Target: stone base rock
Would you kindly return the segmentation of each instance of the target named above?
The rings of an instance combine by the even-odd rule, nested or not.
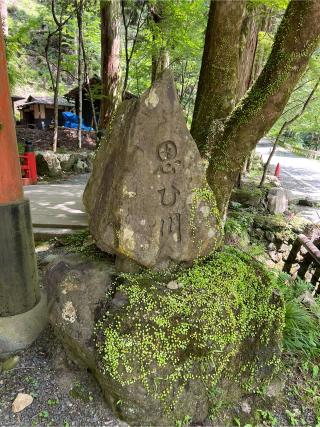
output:
[[[4,359],[30,346],[40,334],[47,324],[48,318],[47,298],[44,292],[43,292],[40,300],[34,308],[24,313],[18,315],[7,317],[0,317],[0,359]]]
[[[90,347],[93,351],[93,341],[91,341],[94,327],[94,318],[101,302],[105,300],[107,292],[111,290],[112,277],[115,272],[113,263],[105,261],[89,261],[78,255],[69,255],[57,260],[49,266],[46,275],[46,282],[48,290],[49,319],[56,330],[72,339]]]
[[[273,290],[274,285],[267,273],[260,264],[238,251],[229,249],[215,255],[209,260],[190,269],[167,273],[146,272],[112,280],[114,265],[100,262],[88,262],[76,257],[72,259],[66,258],[51,265],[46,275],[46,281],[49,287],[50,322],[73,360],[91,370],[100,385],[106,401],[116,414],[131,425],[174,426],[187,419],[194,423],[201,423],[207,418],[212,401],[212,387],[220,387],[228,401],[232,403],[268,382],[277,368],[279,362],[283,321],[283,309],[281,299]],[[174,281],[178,286],[167,286]]]

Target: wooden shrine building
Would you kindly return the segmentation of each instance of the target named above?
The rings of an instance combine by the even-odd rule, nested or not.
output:
[[[53,122],[54,118],[54,98],[47,96],[34,96],[30,95],[27,99],[25,103],[19,106],[18,108],[20,112],[20,123],[24,126],[33,128],[44,129],[49,128]],[[74,109],[74,103],[69,101],[62,97],[59,97],[58,101],[59,115],[58,125],[63,127],[63,121],[62,112],[66,111],[70,111]]]

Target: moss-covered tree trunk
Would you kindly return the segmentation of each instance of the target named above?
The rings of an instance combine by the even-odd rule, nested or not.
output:
[[[99,129],[106,129],[118,104],[121,100],[121,78],[120,47],[120,28],[121,24],[120,19],[121,14],[120,1],[116,0],[101,0],[100,4],[101,22],[101,59],[102,91],[102,97],[101,104]]]
[[[211,2],[206,33],[204,50],[192,123],[191,129],[191,133],[197,144],[201,155],[206,155],[207,139],[210,132],[215,133],[218,128],[220,123],[230,114],[234,107],[236,102],[236,96],[238,83],[240,38],[245,9],[245,0],[233,1],[222,0],[222,1],[215,0]]]
[[[320,9],[318,0],[301,1],[297,0],[292,0],[287,9],[277,32],[272,51],[266,64],[259,77],[247,95],[232,113],[225,124],[223,133],[215,141],[208,139],[211,146],[211,155],[207,175],[208,181],[216,196],[219,210],[224,216],[231,192],[237,177],[246,158],[262,136],[268,131],[282,113],[291,93],[305,69],[312,54],[318,45],[320,33]]]
[[[258,9],[252,7],[246,10],[244,18],[242,22],[239,46],[239,61],[238,82],[236,92],[236,101],[239,101],[243,96],[251,85],[253,77],[253,68],[258,41],[258,37],[261,19],[258,14]]]

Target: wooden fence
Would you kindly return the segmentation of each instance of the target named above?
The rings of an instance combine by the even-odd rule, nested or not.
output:
[[[316,294],[320,294],[320,284],[318,283],[320,278],[320,238],[318,238],[313,242],[307,237],[303,234],[300,234],[294,243],[286,261],[283,269],[286,273],[290,274],[292,264],[296,263],[297,256],[303,246],[307,252],[303,255],[303,259],[300,263],[300,266],[297,272],[298,276],[302,279],[304,279],[307,272],[310,268],[314,267],[314,271],[311,279],[311,283],[315,286],[314,293]]]

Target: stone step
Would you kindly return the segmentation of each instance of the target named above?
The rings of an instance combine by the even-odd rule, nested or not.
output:
[[[35,241],[44,241],[52,239],[56,237],[61,237],[75,234],[79,232],[79,229],[70,228],[44,227],[34,227],[33,229],[34,237]]]

